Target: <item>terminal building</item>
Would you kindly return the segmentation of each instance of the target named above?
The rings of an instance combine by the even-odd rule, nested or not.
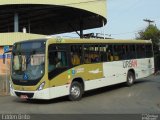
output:
[[[79,36],[81,39],[84,36],[83,31],[84,30],[95,28],[102,27],[107,23],[106,14],[106,0],[68,0],[70,1],[62,0],[44,0],[46,1],[38,0],[2,0],[0,2],[0,75],[5,73],[5,71],[9,70],[9,60],[11,56],[10,55],[6,56],[8,57],[8,67],[7,69],[5,65],[3,65],[3,59],[4,47],[9,46],[10,50],[12,47],[13,43],[20,41],[33,39],[44,38],[49,35],[62,34],[60,33],[76,32]]]

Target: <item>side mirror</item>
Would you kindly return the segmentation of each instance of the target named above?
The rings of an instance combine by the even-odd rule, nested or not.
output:
[[[5,61],[6,57],[6,53],[13,52],[10,50],[8,51],[3,53],[3,64],[7,63],[5,62],[6,60]]]

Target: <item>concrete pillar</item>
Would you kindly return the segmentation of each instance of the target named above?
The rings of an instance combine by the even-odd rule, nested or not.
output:
[[[83,38],[83,21],[80,21],[80,38]]]
[[[18,13],[15,13],[14,16],[14,32],[19,32],[19,18]]]

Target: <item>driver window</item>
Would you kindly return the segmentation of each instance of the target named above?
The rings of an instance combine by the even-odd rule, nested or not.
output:
[[[68,66],[67,63],[67,61],[66,52],[62,51],[52,51],[50,52],[49,53],[49,62],[48,60],[49,64],[48,68],[49,72],[50,72],[57,68],[63,68]]]

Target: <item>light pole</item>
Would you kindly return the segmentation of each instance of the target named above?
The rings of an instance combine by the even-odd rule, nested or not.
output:
[[[149,19],[144,19],[142,20],[148,23],[149,26],[151,23],[154,23],[154,21]]]

